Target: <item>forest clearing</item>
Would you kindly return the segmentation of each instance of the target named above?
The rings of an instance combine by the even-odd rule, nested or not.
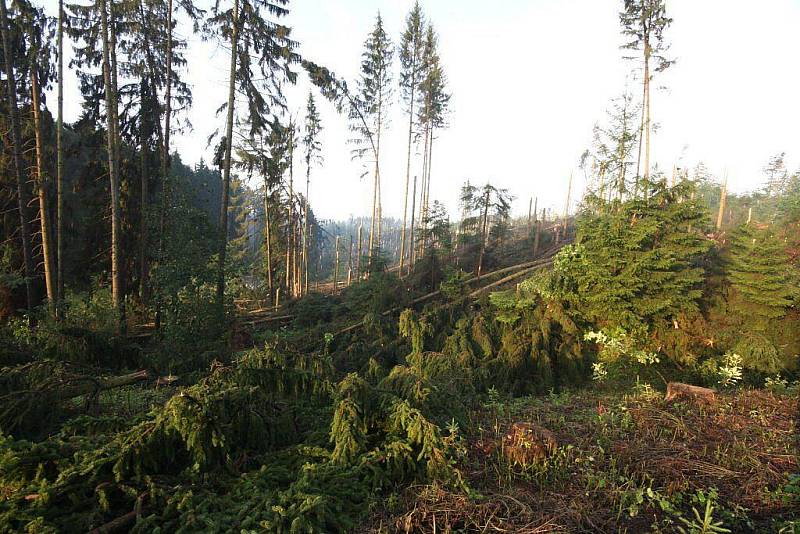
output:
[[[797,142],[794,114],[767,112],[792,83],[773,83],[748,128],[711,122],[727,95],[675,107],[668,87],[714,85],[718,70],[697,79],[690,52],[707,53],[691,30],[707,8],[658,0],[583,1],[587,21],[575,21],[613,43],[605,49],[591,36],[553,47],[554,63],[497,63],[505,79],[475,73],[496,27],[540,38],[569,8],[514,0],[491,14],[461,2],[345,2],[342,7],[287,0],[0,0],[0,532],[427,533],[800,533],[800,165],[771,144]],[[539,79],[552,79],[582,56],[585,77],[599,60],[605,71],[590,84],[561,83],[555,101]],[[792,55],[775,44],[785,37],[776,28],[742,64],[753,65]],[[776,25],[800,23],[800,5],[764,8]],[[733,6],[728,19],[763,16]],[[724,82],[734,97],[754,89]],[[691,42],[677,58],[672,43]],[[557,109],[557,127],[544,108]]]

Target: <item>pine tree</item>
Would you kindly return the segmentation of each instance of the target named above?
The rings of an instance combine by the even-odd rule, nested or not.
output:
[[[668,48],[664,41],[664,32],[673,21],[666,15],[665,0],[623,0],[623,10],[619,15],[623,35],[630,40],[621,48],[641,52],[643,61],[642,83],[643,89],[642,106],[643,110],[639,138],[639,156],[637,160],[637,180],[639,179],[642,142],[643,136],[645,150],[643,183],[644,198],[648,197],[650,169],[650,136],[652,128],[650,98],[650,91],[653,74],[651,70],[651,60],[655,61],[654,72],[661,72],[675,62],[666,58],[664,54]]]
[[[408,107],[409,121],[407,147],[407,159],[403,216],[403,225],[401,231],[400,264],[400,275],[403,276],[406,252],[406,227],[408,204],[408,196],[410,179],[412,138],[414,134],[415,119],[414,108],[417,98],[417,93],[424,66],[423,62],[425,22],[418,1],[406,18],[406,27],[401,37],[399,54],[401,66],[400,85],[404,101]]]

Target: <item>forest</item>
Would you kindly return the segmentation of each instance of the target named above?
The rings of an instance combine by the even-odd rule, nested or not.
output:
[[[670,50],[674,19],[665,0],[607,1],[617,23],[618,54],[631,71],[602,116],[590,117],[591,141],[575,158],[580,174],[544,179],[566,182],[566,196],[553,204],[484,178],[460,181],[456,206],[435,197],[449,161],[436,159],[459,110],[442,48],[448,38],[418,0],[399,22],[366,17],[341,38],[361,42],[353,80],[305,53],[289,24],[290,0],[0,0],[0,532],[313,533],[344,532],[652,532],[657,533],[800,532],[800,174],[790,153],[775,150],[747,191],[730,189],[728,177],[700,161],[661,168],[655,158],[662,111],[650,104],[668,72],[682,67]],[[345,150],[363,171],[358,186],[368,192],[368,206],[344,190],[338,199],[355,215],[325,218],[327,201],[316,189],[337,170],[323,156],[331,125],[331,116],[349,131]],[[203,68],[192,49],[200,42],[216,44],[227,69],[215,102],[196,101],[189,71]],[[217,129],[206,140],[188,121],[193,105],[209,109]],[[178,135],[208,146],[214,158],[191,161],[175,147]],[[78,119],[65,119],[65,79],[76,79],[80,95]],[[389,180],[399,180],[399,214],[388,209]],[[387,152],[402,149],[402,171],[390,172]]]

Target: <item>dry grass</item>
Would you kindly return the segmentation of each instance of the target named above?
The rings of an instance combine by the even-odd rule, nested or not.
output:
[[[714,518],[722,518],[734,532],[771,532],[777,519],[800,519],[800,503],[783,492],[791,474],[800,472],[798,461],[798,399],[755,390],[745,390],[732,394],[720,394],[712,407],[680,402],[666,404],[656,395],[610,395],[587,391],[565,396],[521,399],[489,407],[475,414],[461,468],[472,494],[435,485],[410,488],[374,514],[366,532],[636,532],[649,531],[674,532],[678,516],[691,517],[692,497],[715,487],[718,496]],[[502,458],[500,441],[513,422],[533,422],[553,431],[560,448],[543,463],[527,467],[514,466]]]

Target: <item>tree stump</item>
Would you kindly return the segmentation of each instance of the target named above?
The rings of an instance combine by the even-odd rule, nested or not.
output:
[[[544,459],[557,448],[557,443],[552,432],[535,424],[519,422],[513,424],[509,433],[502,438],[502,451],[505,458],[511,463],[526,466]]]
[[[715,391],[711,389],[682,383],[670,382],[667,386],[667,390],[665,398],[665,402],[670,402],[674,400],[689,400],[697,403],[706,404],[712,404],[716,402]]]

